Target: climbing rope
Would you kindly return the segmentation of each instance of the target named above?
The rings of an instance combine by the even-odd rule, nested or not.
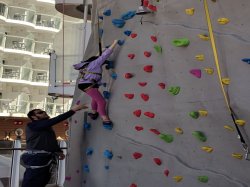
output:
[[[235,126],[241,142],[244,149],[246,153],[245,158],[246,159],[248,159],[248,146],[245,141],[239,128],[237,124],[236,123],[236,119],[235,114],[232,109],[230,105],[230,103],[222,82],[222,79],[220,66],[218,58],[218,54],[217,49],[215,42],[214,34],[213,33],[213,29],[210,16],[207,0],[204,0],[204,9],[205,11],[208,28],[209,33],[210,37],[210,40],[213,52],[215,63],[219,80],[221,88],[226,104],[231,116]]]

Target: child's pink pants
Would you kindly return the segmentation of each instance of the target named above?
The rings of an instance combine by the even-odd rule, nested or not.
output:
[[[86,93],[87,94],[92,98],[91,104],[92,110],[95,110],[96,111],[102,116],[106,115],[106,102],[104,98],[100,92],[99,92],[98,88],[91,88],[87,90]]]

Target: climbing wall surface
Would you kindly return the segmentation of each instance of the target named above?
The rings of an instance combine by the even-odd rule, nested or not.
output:
[[[71,120],[69,159],[67,165],[66,186],[75,187],[81,186],[92,187],[161,187],[165,186],[196,187],[204,186],[223,187],[250,187],[250,161],[244,159],[245,153],[232,118],[229,106],[232,108],[237,126],[241,132],[244,141],[249,144],[248,136],[250,132],[249,123],[250,64],[249,54],[250,46],[250,27],[248,10],[250,6],[250,1],[242,0],[203,0],[199,1],[195,0],[184,1],[178,0],[144,0],[144,5],[152,12],[145,15],[134,15],[141,2],[137,0],[100,0],[93,3],[93,12],[98,14],[93,15],[93,32],[85,55],[86,59],[98,52],[98,24],[104,47],[110,45],[114,39],[118,39],[119,43],[110,59],[108,70],[104,67],[103,76],[103,85],[100,89],[107,99],[109,114],[114,124],[114,128],[110,130],[103,128],[101,118],[94,121],[84,118],[83,113],[76,114]],[[89,98],[76,88],[74,102],[89,103]],[[211,19],[212,27],[209,28],[207,24]],[[207,17],[205,8],[209,10]]]

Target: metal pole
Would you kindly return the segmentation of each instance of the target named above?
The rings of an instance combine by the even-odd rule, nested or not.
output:
[[[19,172],[20,162],[21,150],[13,150],[12,162],[11,165],[10,182],[10,187],[15,187],[19,186]],[[21,141],[19,140],[15,140],[14,143],[14,148],[16,148],[20,149],[21,147]]]

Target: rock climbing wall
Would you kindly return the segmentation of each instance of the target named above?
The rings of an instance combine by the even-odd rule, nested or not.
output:
[[[166,186],[195,187],[205,186],[222,187],[250,187],[250,161],[246,160],[241,140],[249,144],[248,136],[250,132],[249,124],[250,102],[249,97],[250,67],[249,62],[250,36],[249,32],[250,26],[248,12],[250,5],[250,1],[242,0],[235,1],[231,0],[191,0],[187,1],[175,0],[144,0],[144,6],[148,7],[151,13],[144,15],[136,15],[135,12],[141,3],[139,0],[101,0],[93,2],[93,32],[86,52],[85,59],[98,53],[98,32],[104,46],[110,45],[114,39],[118,39],[119,43],[110,59],[110,63],[103,67],[103,84],[100,88],[107,100],[109,114],[114,124],[114,128],[110,130],[103,127],[100,119],[93,121],[89,119],[81,112],[75,115],[71,120],[69,158],[67,162],[67,173],[65,185],[72,187],[84,186],[89,187],[162,187]],[[76,87],[74,103],[89,103],[89,97],[82,93]],[[230,106],[234,113],[235,125],[231,115]],[[238,138],[237,126],[242,134]]]

